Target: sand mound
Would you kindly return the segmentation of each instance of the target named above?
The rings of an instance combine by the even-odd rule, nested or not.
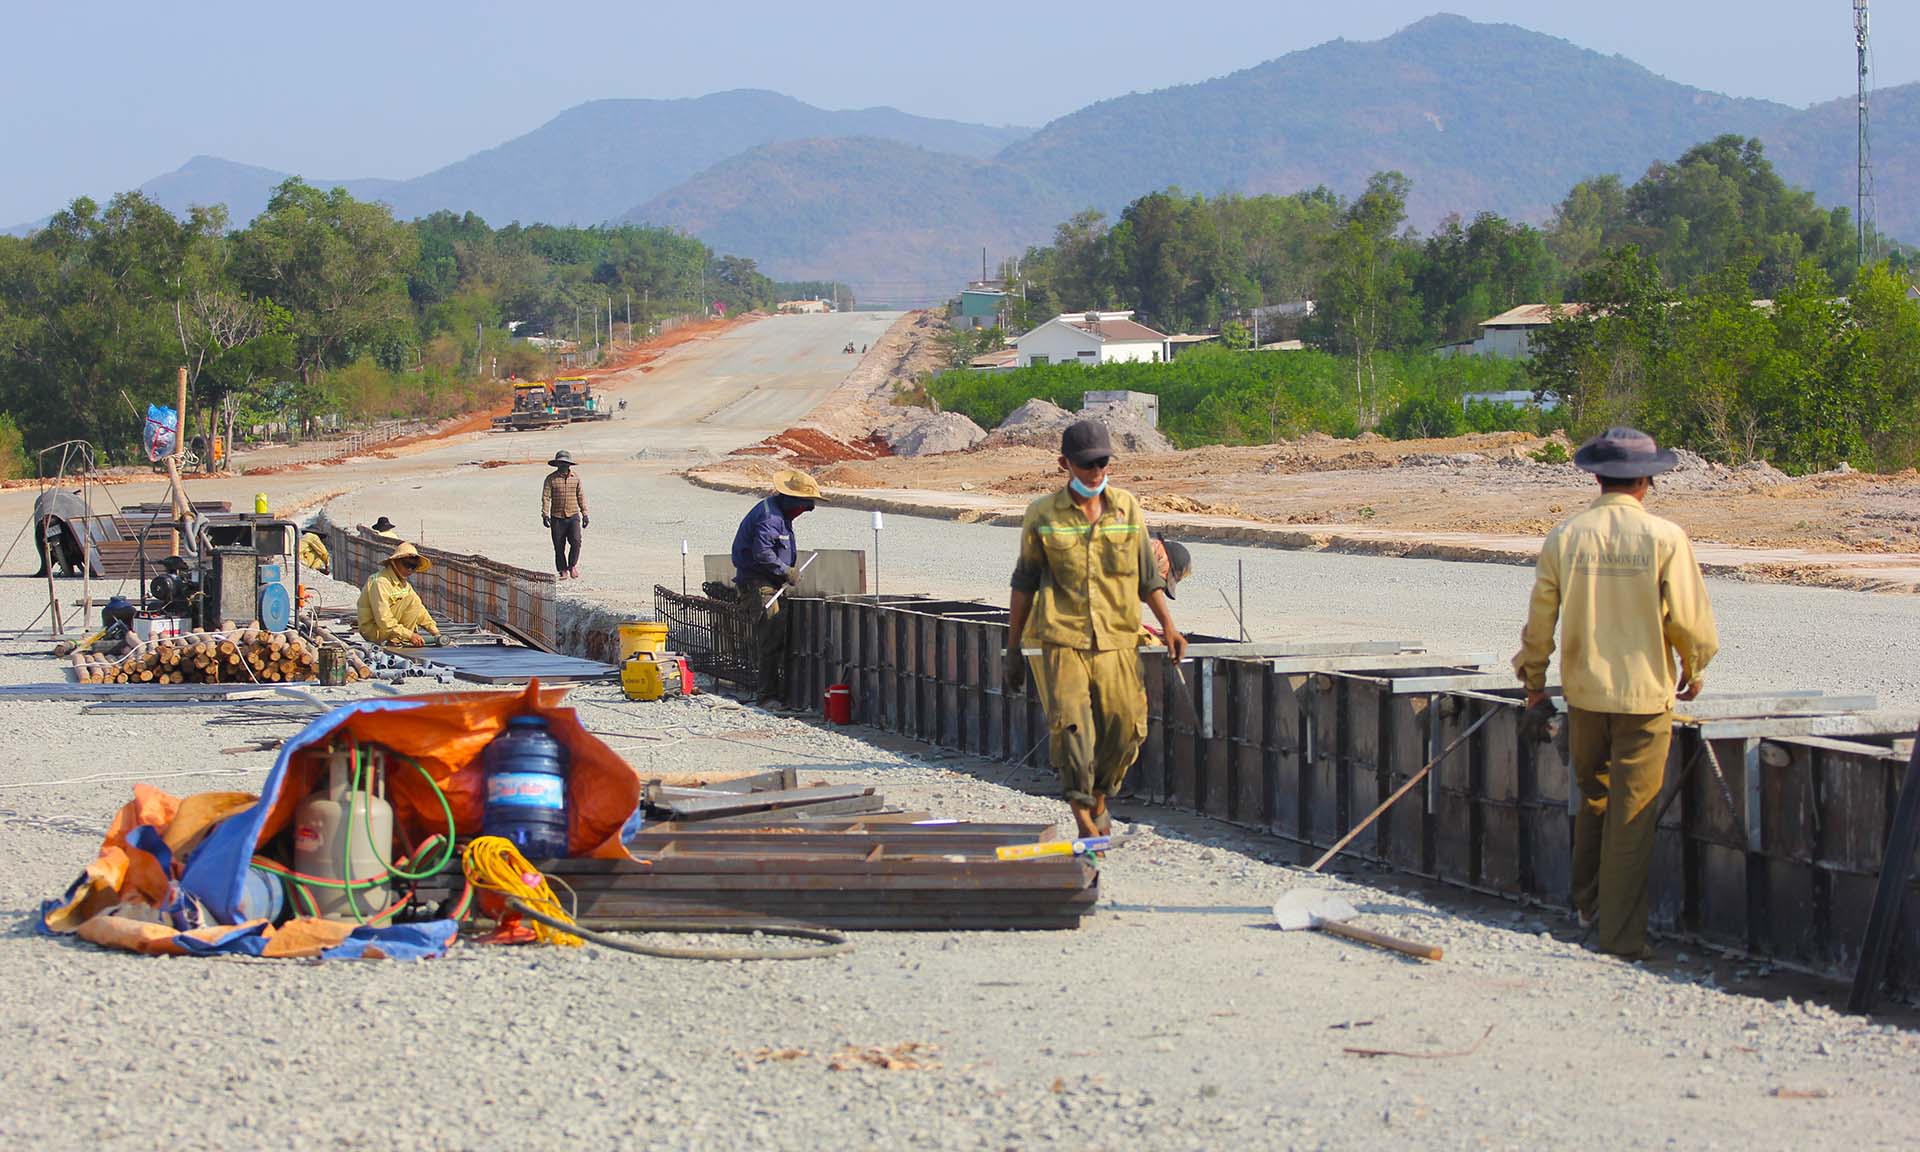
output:
[[[952,412],[937,412],[922,408],[898,408],[876,430],[875,435],[885,441],[895,455],[911,457],[963,451],[986,439],[987,433],[966,416]]]
[[[1062,431],[1069,425],[1083,417],[1042,399],[1033,398],[1014,410],[981,443],[986,447],[1024,445],[1057,448]],[[1151,453],[1172,451],[1172,443],[1156,429],[1133,417],[1129,409],[1103,407],[1087,418],[1097,419],[1107,427],[1117,450],[1132,453]]]

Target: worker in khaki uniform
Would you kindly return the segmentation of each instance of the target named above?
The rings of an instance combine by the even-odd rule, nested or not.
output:
[[[1687,535],[1677,525],[1647,513],[1642,504],[1655,476],[1674,467],[1675,457],[1635,428],[1613,428],[1580,447],[1573,462],[1598,478],[1601,494],[1589,507],[1556,525],[1543,542],[1527,620],[1513,667],[1526,687],[1529,708],[1546,701],[1546,674],[1559,622],[1563,692],[1568,709],[1569,747],[1582,800],[1575,819],[1571,895],[1583,926],[1597,925],[1596,947],[1630,959],[1647,957],[1647,881],[1655,834],[1656,800],[1662,789],[1671,736],[1673,700],[1693,700],[1719,644],[1706,590]]]
[[[426,643],[439,644],[439,628],[408,581],[412,574],[429,570],[432,561],[420,554],[412,543],[404,542],[399,544],[365,584],[357,605],[357,627],[362,636],[374,644],[419,647]]]
[[[322,574],[330,574],[330,555],[322,538],[316,532],[304,531],[299,538],[298,556],[300,567],[305,570]]]
[[[1003,663],[1008,690],[1019,692],[1028,668],[1021,648],[1030,641],[1040,646],[1034,681],[1050,723],[1050,753],[1080,836],[1104,835],[1111,829],[1106,798],[1118,792],[1147,734],[1147,702],[1138,662],[1143,601],[1157,619],[1172,659],[1181,659],[1187,643],[1174,624],[1138,500],[1106,481],[1112,450],[1106,427],[1085,419],[1066,428],[1058,463],[1069,479],[1060,490],[1031,502],[1023,517],[1018,560],[1012,578],[1009,650]]]
[[[543,481],[541,500],[542,524],[550,529],[557,572],[560,579],[579,578],[578,563],[582,545],[582,533],[589,523],[581,478],[573,473],[574,461],[569,451],[560,450],[548,464],[555,469]]]

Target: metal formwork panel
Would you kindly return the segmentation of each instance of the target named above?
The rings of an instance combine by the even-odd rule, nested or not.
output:
[[[1137,761],[1129,776],[1130,793],[1143,799],[1164,803],[1167,795],[1166,773],[1167,769],[1167,658],[1163,652],[1142,652],[1139,657],[1148,707],[1148,723],[1147,736]]]
[[[993,759],[1012,759],[1025,749],[1013,749],[1009,742],[1009,710],[1005,684],[1005,666],[1007,639],[1007,625],[990,623],[981,625],[981,633],[984,637],[983,754]],[[1024,659],[1015,652],[1013,659]]]
[[[1440,748],[1432,746],[1432,723],[1438,698],[1424,695],[1397,695],[1390,700],[1389,731],[1383,744],[1387,759],[1387,787],[1389,792],[1402,786]],[[1383,857],[1396,867],[1411,872],[1430,875],[1432,868],[1432,841],[1430,811],[1432,776],[1407,794],[1382,817]]]
[[[1478,798],[1480,855],[1479,883],[1503,894],[1525,894],[1523,879],[1526,855],[1522,817],[1518,754],[1520,709],[1479,701],[1480,710],[1491,710],[1494,714],[1474,737],[1482,751]]]
[[[1311,679],[1312,690],[1308,697],[1309,721],[1311,727],[1310,758],[1304,765],[1303,839],[1316,844],[1330,844],[1349,828],[1346,810],[1347,799],[1343,772],[1349,735],[1345,719],[1346,681],[1317,673]]]
[[[1230,683],[1227,665],[1232,662],[1213,658],[1204,658],[1194,662],[1198,670],[1198,694],[1203,727],[1202,738],[1195,753],[1199,774],[1200,809],[1207,815],[1224,820],[1232,818],[1233,782],[1233,750],[1229,740],[1230,724]]]
[[[1383,749],[1388,747],[1387,730],[1393,697],[1378,680],[1337,677],[1344,700],[1344,714],[1341,721],[1346,733],[1346,752],[1339,772],[1343,812],[1330,840],[1337,839],[1376,808],[1386,796],[1388,765]],[[1376,859],[1383,857],[1386,825],[1378,820],[1359,834],[1344,851]]]
[[[1231,817],[1236,823],[1262,828],[1267,827],[1270,818],[1266,804],[1270,789],[1265,770],[1264,741],[1264,714],[1267,665],[1261,661],[1222,660],[1228,669],[1228,712],[1226,737],[1231,746],[1232,805]]]
[[[1476,849],[1474,842],[1473,750],[1471,740],[1439,761],[1432,772],[1434,785],[1432,834],[1434,847],[1434,875],[1441,879],[1464,884],[1473,884]],[[1442,696],[1434,736],[1435,750],[1445,750],[1470,723],[1466,697]]]
[[[1265,679],[1263,715],[1264,739],[1263,757],[1268,790],[1269,829],[1273,834],[1292,839],[1303,839],[1303,768],[1307,755],[1307,698],[1311,690],[1309,675],[1269,671]]]

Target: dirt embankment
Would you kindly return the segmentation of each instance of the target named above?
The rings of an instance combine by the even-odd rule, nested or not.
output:
[[[1113,480],[1143,497],[1149,509],[1172,514],[1222,516],[1260,524],[1349,526],[1394,531],[1536,536],[1593,498],[1594,480],[1564,461],[1565,440],[1495,432],[1447,439],[1392,441],[1372,435],[1349,441],[1318,435],[1279,444],[1118,455]],[[1658,479],[1649,507],[1682,525],[1695,540],[1746,547],[1877,554],[1920,551],[1920,474],[1873,475],[1844,470],[1796,478],[1759,463],[1728,468],[1683,452],[1681,467]],[[861,460],[857,487],[1027,497],[1049,490],[1060,482],[1055,449],[1034,443],[903,459]],[[735,461],[707,468],[712,477],[738,469]]]

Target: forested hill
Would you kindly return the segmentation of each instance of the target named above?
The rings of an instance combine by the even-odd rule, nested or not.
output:
[[[1513,217],[1542,219],[1567,187],[1585,177],[1612,171],[1633,180],[1653,161],[1725,132],[1767,138],[1796,115],[1785,105],[1729,98],[1667,80],[1634,63],[1511,25],[1481,24],[1445,15],[1427,18],[1379,42],[1334,41],[1207,82],[1107,100],[1055,121],[1000,155],[1007,166],[1045,176],[1074,202],[1111,210],[1150,190],[1171,186],[1208,193],[1227,191],[1288,193],[1322,184],[1351,195],[1376,171],[1399,170],[1413,180],[1410,219],[1427,227],[1448,213],[1489,210]]]
[[[493,224],[593,225],[607,222],[718,162],[767,144],[809,138],[873,137],[962,157],[985,158],[1031,131],[916,116],[887,107],[838,111],[822,109],[778,93],[760,90],[737,90],[675,100],[614,99],[593,101],[566,110],[536,130],[413,179],[307,178],[322,189],[341,185],[357,198],[385,202],[402,219],[422,217],[436,211],[473,212]],[[225,204],[231,223],[242,226],[264,210],[273,191],[290,174],[219,158],[199,155],[178,169],[145,182],[138,191],[183,217],[192,205]]]

